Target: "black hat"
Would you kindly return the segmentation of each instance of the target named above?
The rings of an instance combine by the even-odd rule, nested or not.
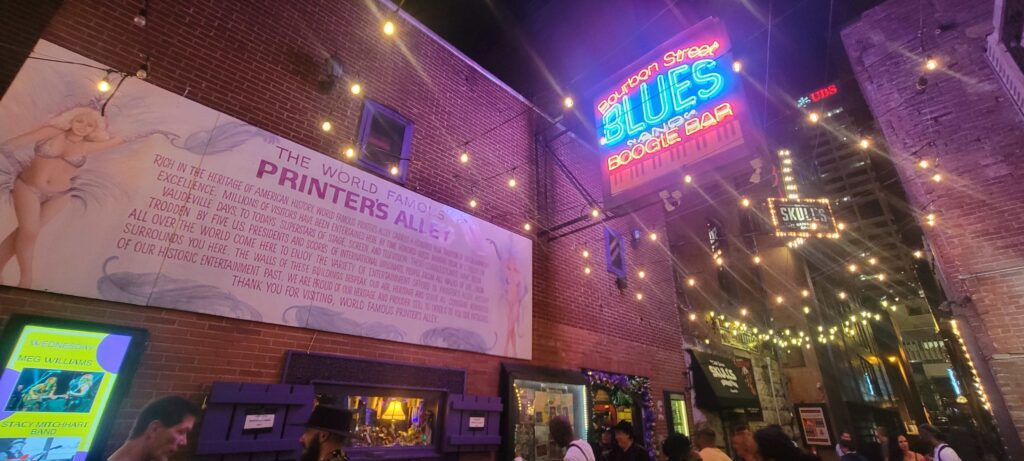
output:
[[[306,425],[307,428],[313,428],[345,436],[351,435],[351,430],[353,414],[350,410],[341,408],[323,405],[317,405],[312,412]]]
[[[629,421],[623,420],[618,422],[614,427],[613,425],[612,431],[616,431],[625,433],[631,437],[635,437],[633,430],[633,426]]]

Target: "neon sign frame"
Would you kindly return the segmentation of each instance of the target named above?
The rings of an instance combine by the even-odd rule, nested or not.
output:
[[[753,127],[749,125],[741,79],[732,68],[731,43],[722,23],[717,18],[707,18],[657,47],[611,78],[593,92],[596,133],[607,202],[620,203],[635,195],[657,191],[684,169],[691,172],[699,162],[702,168],[709,167],[705,159],[727,153],[729,158],[750,155],[753,150],[737,149],[751,140]]]

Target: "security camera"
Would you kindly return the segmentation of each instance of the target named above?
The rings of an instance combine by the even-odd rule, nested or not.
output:
[[[322,76],[319,82],[321,91],[325,94],[330,94],[343,74],[343,67],[338,57],[332,55],[325,59],[325,63],[324,76]]]

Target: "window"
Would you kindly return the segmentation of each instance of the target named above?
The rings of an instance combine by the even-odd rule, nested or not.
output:
[[[370,100],[365,100],[358,135],[358,164],[367,170],[401,183],[405,182],[407,176],[413,127],[413,123],[393,110]]]
[[[388,447],[398,448],[433,447],[438,439],[434,432],[440,429],[437,422],[439,406],[442,396],[441,392],[338,385],[318,388],[322,393],[322,398],[334,405],[347,408],[354,412],[353,423],[354,427],[351,447],[356,453],[361,449]]]

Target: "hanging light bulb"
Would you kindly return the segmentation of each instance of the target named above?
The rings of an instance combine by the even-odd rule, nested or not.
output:
[[[871,265],[876,265],[877,263],[877,258],[873,257],[871,257],[868,259],[868,263]]]
[[[395,32],[395,27],[394,23],[390,20],[386,20],[383,26],[383,32],[387,35],[393,35]]]
[[[804,306],[803,309],[804,314],[809,314],[810,312],[810,308],[808,306]]]
[[[693,183],[692,182],[693,179],[691,175],[687,174],[684,177],[684,182],[687,184]]]
[[[923,253],[921,250],[917,250],[913,252],[913,256],[918,259],[922,258],[923,257]]]
[[[471,199],[469,203],[469,206],[472,208],[477,208],[478,204],[477,200],[473,199]]]
[[[532,227],[531,224],[527,222],[523,226],[524,230],[529,231],[533,228]]]
[[[936,183],[938,183],[942,181],[942,175],[938,173],[935,173],[931,178],[932,181]]]
[[[925,66],[925,68],[930,71],[933,71],[937,69],[939,64],[938,63],[937,59],[936,59],[930,55],[926,57]]]
[[[570,96],[566,96],[563,101],[565,108],[572,108],[574,105],[574,101],[572,97]]]
[[[885,281],[886,279],[886,275],[884,274],[878,274],[877,278],[878,278],[879,281]]]
[[[147,10],[144,6],[139,12],[133,19],[134,24],[139,27],[145,27],[147,23]]]
[[[517,182],[515,178],[510,178],[507,183],[509,188],[515,188],[517,184]]]
[[[840,291],[838,294],[839,299],[841,299],[845,300],[847,297],[847,293]]]
[[[584,258],[588,258],[590,257],[590,253],[588,250],[584,249],[582,252],[582,257]]]
[[[596,219],[597,218],[600,216],[600,210],[597,208],[593,208],[591,211],[591,217]]]
[[[761,260],[760,256],[754,256],[753,259],[753,263],[756,264],[760,264]]]
[[[350,90],[353,95],[358,95],[361,93],[362,89],[360,84],[356,83],[352,85],[351,84]]]
[[[591,274],[591,268],[589,267],[585,267],[584,271],[587,275]]]
[[[848,267],[849,272],[854,273],[856,273],[858,270],[858,266],[855,264],[850,264]]]
[[[459,159],[460,163],[466,164],[469,162],[470,158],[468,152],[462,152],[460,155]]]
[[[784,298],[781,296],[777,296],[775,299],[775,300],[777,304],[781,304],[784,302]]]
[[[863,150],[865,150],[869,148],[871,144],[870,140],[866,138],[864,138],[859,141],[859,147]]]
[[[645,271],[641,270],[638,273],[638,277],[641,279],[643,279],[647,276],[646,275]]]
[[[820,115],[816,112],[810,112],[808,116],[808,120],[812,123],[818,123],[820,119]]]
[[[658,236],[655,232],[651,232],[649,235],[649,239],[652,241],[656,241],[658,237]]]
[[[400,170],[398,166],[391,166],[390,170],[389,171],[392,176],[397,176],[400,172]]]
[[[696,279],[691,277],[687,279],[687,283],[690,287],[694,287],[696,284]]]
[[[744,317],[748,315],[748,309],[744,307],[740,309],[740,315]]]
[[[636,293],[636,298],[638,301],[642,301],[644,296],[643,295],[642,293]]]
[[[751,204],[750,200],[748,198],[744,197],[741,201],[741,206],[743,206],[745,208],[749,207]]]
[[[738,60],[734,60],[732,64],[732,68],[734,72],[741,72],[743,68],[743,66],[742,62]]]
[[[147,57],[147,61],[141,65],[135,74],[137,78],[144,80],[144,79],[148,78],[149,66],[148,59]]]
[[[804,289],[802,290],[801,291],[801,296],[805,298],[809,296],[809,290],[805,289]]]
[[[99,92],[105,93],[111,90],[112,86],[109,80],[109,74],[97,83],[97,88]]]
[[[347,147],[344,151],[343,153],[346,158],[350,159],[354,158],[355,154],[355,150],[351,147]]]
[[[688,317],[691,322],[696,321],[697,317],[698,316],[694,313],[690,313]]]
[[[328,120],[326,120],[322,121],[320,128],[321,127],[322,131],[327,132],[328,132],[332,129],[332,125],[330,121]]]
[[[724,258],[720,257],[717,257],[715,260],[716,265],[721,266],[725,265],[724,264]]]

